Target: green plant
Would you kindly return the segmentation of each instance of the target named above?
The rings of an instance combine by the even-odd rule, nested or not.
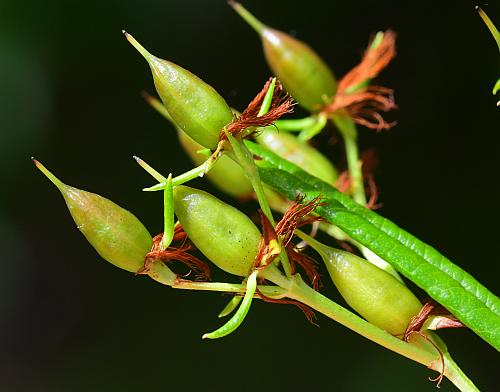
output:
[[[200,146],[200,153],[206,157],[195,169],[175,177],[162,175],[138,157],[137,162],[159,182],[147,191],[161,191],[164,195],[164,232],[152,239],[135,217],[107,200],[94,195],[89,199],[107,207],[98,209],[98,218],[94,218],[95,206],[78,203],[79,215],[73,215],[77,224],[92,244],[105,259],[129,271],[146,275],[173,288],[229,292],[236,294],[221,314],[228,315],[238,307],[231,319],[219,329],[202,337],[213,339],[229,335],[242,323],[250,308],[254,297],[276,302],[293,301],[311,316],[305,305],[322,313],[381,345],[431,368],[446,376],[462,390],[475,390],[474,386],[453,361],[444,344],[431,330],[443,325],[431,322],[433,318],[402,283],[401,274],[417,284],[461,321],[498,350],[500,346],[499,300],[472,277],[431,248],[365,206],[374,206],[367,201],[358,150],[355,122],[374,128],[390,127],[376,111],[368,111],[368,104],[379,110],[389,110],[394,104],[388,89],[368,84],[393,56],[394,35],[390,32],[377,34],[367,50],[362,62],[337,84],[326,64],[309,47],[275,30],[271,31],[285,43],[277,53],[268,48],[266,52],[273,69],[299,103],[312,112],[311,116],[300,120],[280,120],[281,116],[291,111],[291,101],[283,94],[276,79],[272,79],[240,115],[234,116],[226,102],[212,87],[179,66],[151,55],[128,33],[127,38],[141,53],[151,66],[156,88],[163,102],[164,115],[180,130],[187,133]],[[313,224],[338,240],[351,242],[363,253],[367,261],[348,253],[341,254],[356,266],[354,280],[346,281],[349,276],[338,269],[331,275],[347,301],[364,319],[337,304],[315,290],[317,278],[313,262],[291,242],[296,229],[303,224]],[[339,181],[335,167],[321,161],[318,166],[329,175],[298,167],[282,148],[269,151],[264,140],[274,123],[280,131],[300,132],[298,138],[289,134],[283,134],[297,149],[303,161],[309,163],[321,155],[305,142],[323,130],[329,120],[335,124],[344,138],[348,165],[348,181]],[[244,187],[251,185],[262,210],[261,231],[241,212],[206,193],[182,185],[192,179],[210,173],[224,162],[229,173],[247,176]],[[172,260],[182,261],[195,271],[201,280],[207,280],[207,264],[189,253],[195,246],[211,262],[227,272],[245,278],[241,284],[189,280],[177,275],[167,265]],[[366,303],[358,289],[381,290],[380,302]],[[133,266],[121,264],[113,255],[116,249],[132,258]],[[268,186],[286,198],[270,203]],[[67,188],[36,163],[64,194]],[[326,249],[314,240],[298,232],[313,248]],[[461,324],[455,319],[439,315],[448,327]],[[279,57],[283,53],[299,60],[283,64]],[[284,212],[283,218],[276,223],[271,208]],[[307,285],[298,272],[299,265],[312,283]],[[247,19],[252,18],[239,4],[233,4]],[[395,297],[407,296],[407,302],[386,301]],[[333,181],[346,192],[341,194],[333,185]],[[396,327],[392,314],[400,316]],[[254,137],[261,145],[248,141]],[[107,221],[107,215],[118,218]],[[266,280],[258,286],[258,278]],[[179,222],[175,225],[174,210]],[[86,225],[88,220],[99,224]],[[120,212],[109,213],[110,208]]]

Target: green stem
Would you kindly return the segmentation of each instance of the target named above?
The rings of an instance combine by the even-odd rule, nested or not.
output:
[[[157,261],[152,264],[148,273],[148,274],[153,280],[176,289],[223,292],[228,293],[246,293],[246,284],[237,284],[217,282],[199,282],[180,279],[162,262]],[[275,298],[283,297],[287,294],[284,288],[277,286],[259,285],[257,289],[267,296]],[[267,274],[261,273],[262,276],[267,279]],[[283,280],[276,278],[279,282],[283,283]]]
[[[358,203],[364,206],[367,204],[364,188],[364,184],[362,170],[362,162],[360,162],[357,141],[357,130],[355,125],[351,118],[345,114],[333,114],[331,117],[344,139],[349,175],[352,182],[351,190],[353,199]],[[402,282],[402,279],[394,268],[384,260],[378,257],[374,257],[374,253],[359,244],[355,244],[361,251],[368,261],[396,277]]]
[[[253,160],[253,157],[244,144],[228,132],[227,136],[232,148],[236,161],[240,164],[251,183],[255,192],[259,204],[262,211],[274,227],[275,223],[271,210],[267,201],[257,168]]]
[[[344,139],[349,175],[352,182],[351,191],[354,200],[360,204],[366,205],[366,198],[364,190],[362,170],[361,169],[362,164],[359,158],[359,155],[357,143],[357,130],[351,118],[345,114],[333,114],[331,118],[339,130]]]
[[[305,142],[311,139],[315,136],[321,132],[326,125],[328,120],[326,115],[322,113],[321,113],[316,117],[317,121],[314,124],[308,127],[306,127],[299,133],[298,138],[300,140]]]
[[[210,171],[222,154],[222,144],[220,143],[214,152],[205,162],[191,170],[180,175],[172,179],[172,186],[174,187],[199,177],[203,177],[206,173]],[[162,175],[146,163],[146,162],[139,158],[134,156],[139,165],[143,168],[159,182],[159,183],[151,187],[145,188],[142,191],[159,191],[164,190],[167,186],[167,178]]]
[[[294,131],[300,131],[306,128],[313,126],[318,122],[315,116],[311,116],[306,118],[298,119],[294,119],[276,120],[275,125],[279,131],[283,131],[287,132]]]
[[[432,350],[428,351],[421,346],[407,343],[378,328],[314,290],[305,283],[299,275],[294,275],[291,279],[287,278],[272,264],[258,274],[279,286],[260,285],[258,290],[268,297],[281,298],[286,297],[297,300],[368,339],[386,348],[439,372],[442,367],[437,353]],[[159,282],[177,289],[228,292],[242,294],[246,292],[246,285],[215,282],[195,282],[179,279],[164,263],[156,262],[151,267],[149,273],[150,277]],[[472,382],[462,371],[452,359],[449,353],[445,351],[444,355],[445,365],[445,376],[462,391],[478,391]]]
[[[259,34],[262,34],[266,26],[256,18],[249,12],[239,3],[235,2],[234,0],[230,0],[228,5],[232,6],[235,11]]]
[[[479,390],[467,376],[463,372],[450,356],[448,352],[444,353],[445,363],[445,376],[461,391],[474,392]]]
[[[385,331],[373,325],[314,290],[306,284],[304,282],[299,275],[295,275],[288,287],[287,296],[303,303],[320,312],[366,338],[388,349],[437,371],[441,371],[441,363],[436,352],[428,351],[419,346],[405,342],[391,335]],[[445,374],[461,391],[478,391],[472,382],[459,368],[451,358],[448,352],[444,355],[445,363]]]

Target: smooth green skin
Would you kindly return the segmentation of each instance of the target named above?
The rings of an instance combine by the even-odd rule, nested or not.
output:
[[[175,124],[205,148],[215,149],[219,140],[219,135],[223,127],[230,123],[233,119],[232,112],[224,99],[218,94],[216,90],[201,79],[187,70],[169,61],[161,59],[151,54],[143,47],[129,34],[124,32],[127,39],[141,54],[147,61],[152,71],[155,87],[164,105]]]
[[[334,96],[337,86],[336,80],[332,72],[323,60],[306,44],[294,38],[283,32],[267,27],[260,33],[261,37],[265,56],[268,63],[273,72],[283,84],[285,88],[300,105],[311,112],[317,112]]]
[[[213,149],[217,146],[221,129],[233,120],[232,112],[223,98],[209,85],[195,75],[179,66],[167,61],[154,57],[149,62],[153,75],[155,87],[163,103],[177,125],[192,138],[206,148]]]
[[[96,194],[84,191],[73,187],[67,186],[66,188],[60,189],[70,212],[78,228],[102,258],[118,267],[134,273],[143,267],[146,254],[152,249],[152,239],[150,234],[144,226],[132,213],[109,200]]]
[[[246,177],[244,172],[240,165],[226,155],[222,155],[206,175],[207,178],[221,191],[233,197],[239,198],[246,197],[254,192],[251,183]],[[203,147],[182,131],[178,131],[178,137],[181,145],[196,165],[201,165],[206,159],[206,157],[196,152],[203,148]]]
[[[354,254],[326,246],[306,235],[298,236],[307,241],[321,256],[335,285],[346,302],[357,312],[372,324],[396,336],[403,335],[412,317],[416,316],[422,308],[422,304],[409,289],[388,273]]]
[[[337,180],[338,176],[337,172],[329,160],[317,150],[308,144],[299,140],[292,134],[284,132],[279,132],[273,127],[265,127],[262,132],[257,135],[256,139],[259,144],[267,148],[281,157],[297,165],[310,174],[328,183],[332,184]]]
[[[197,248],[210,260],[221,269],[234,275],[247,276],[254,262],[261,234],[257,228],[247,216],[235,208],[225,203],[208,193],[200,190],[181,185],[174,188],[174,204],[175,212],[184,230]]]
[[[296,166],[254,143],[245,142],[250,151],[261,159],[255,161],[259,169],[261,179],[267,184],[290,199],[294,199],[297,193],[305,195],[304,203],[319,195],[325,199],[327,205],[318,207],[316,212],[330,222],[336,225],[352,238],[365,246],[392,265],[402,274],[428,293],[432,298],[445,307],[463,323],[498,350],[500,350],[500,299],[463,270],[433,248],[402,229],[389,220],[360,205],[331,186],[314,178]]]
[[[275,74],[283,84],[285,88],[299,104],[311,112],[317,112],[335,95],[337,84],[334,74],[323,60],[306,44],[283,32],[270,28],[261,22],[240,4],[236,2],[229,2],[233,9],[260,35],[263,45],[264,53],[268,63]]]

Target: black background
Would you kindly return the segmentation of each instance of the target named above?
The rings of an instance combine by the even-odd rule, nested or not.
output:
[[[256,302],[242,327],[234,334],[218,341],[201,341],[201,335],[221,325],[216,316],[227,300],[223,295],[170,290],[144,277],[135,277],[100,260],[78,232],[54,187],[34,169],[29,159],[34,154],[65,182],[105,196],[134,212],[154,234],[161,231],[161,195],[141,193],[141,188],[154,183],[130,158],[135,153],[163,172],[178,174],[192,167],[178,145],[172,128],[145,104],[139,93],[143,89],[154,92],[147,64],[119,33],[123,27],[154,53],[186,67],[215,87],[233,106],[242,109],[270,76],[256,34],[222,1],[61,1],[4,1],[0,2],[0,62],[1,202],[0,227],[2,271],[0,285],[0,389],[7,391],[35,391],[242,390],[290,390],[307,388],[348,391],[410,391],[433,390],[429,370],[373,344],[325,317],[319,316],[320,329],[310,325],[296,308]],[[382,161],[378,181],[384,206],[380,212],[443,252],[494,291],[498,291],[498,153],[499,111],[490,90],[499,73],[497,47],[469,1],[413,2],[365,1],[249,1],[243,3],[262,20],[311,44],[341,77],[357,62],[372,32],[391,27],[398,32],[398,56],[380,78],[379,83],[395,88],[399,110],[392,115],[399,123],[391,132],[377,135],[365,129],[360,129],[362,148],[377,147]],[[441,332],[455,359],[482,390],[495,390],[498,368],[498,353],[467,329]],[[500,25],[500,9],[497,4],[481,4]],[[325,294],[338,299],[332,287],[326,285]],[[198,180],[197,186],[213,191],[208,183]],[[256,210],[255,203],[244,206],[249,214]],[[454,390],[447,380],[441,390]],[[234,279],[218,273],[218,279]]]

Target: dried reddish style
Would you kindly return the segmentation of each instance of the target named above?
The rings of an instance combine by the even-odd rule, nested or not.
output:
[[[296,200],[290,205],[283,215],[282,219],[276,224],[276,233],[283,238],[283,246],[287,246],[291,240],[296,229],[300,227],[314,222],[324,220],[320,217],[316,216],[309,216],[316,208],[325,204],[321,201],[321,197],[318,196],[307,203],[303,204],[304,196],[298,196]]]
[[[272,298],[265,296],[257,287],[256,292],[258,297],[264,301],[269,303],[286,304],[293,305],[299,308],[304,314],[309,322],[314,325],[319,327],[319,325],[315,322],[316,316],[313,310],[306,305],[298,301],[289,299],[278,299]]]
[[[254,128],[265,127],[271,125],[282,116],[288,113],[292,113],[294,104],[292,98],[285,92],[281,83],[277,81],[271,105],[267,113],[261,116],[258,116],[261,107],[266,94],[271,84],[271,79],[265,83],[263,88],[250,103],[240,116],[234,118],[233,122],[226,126],[225,130],[234,136],[241,135],[247,128],[256,127]],[[226,134],[223,130],[220,135],[220,139],[222,140],[226,138]]]
[[[432,381],[436,381],[438,388],[444,377],[445,367],[445,363],[443,354],[439,347],[424,333],[421,330],[424,324],[430,317],[435,315],[444,316],[440,322],[433,329],[452,328],[459,328],[465,326],[445,309],[445,308],[433,301],[425,303],[418,315],[414,316],[410,321],[404,334],[403,339],[404,341],[408,342],[412,334],[417,334],[434,346],[438,353],[441,363],[441,373],[434,379],[428,378]]]
[[[299,196],[290,206],[285,212],[283,216],[274,229],[265,215],[259,211],[260,215],[263,234],[260,240],[259,245],[258,252],[256,256],[256,268],[264,268],[268,265],[280,254],[282,247],[284,247],[288,255],[293,275],[297,270],[297,265],[303,269],[315,290],[319,288],[320,284],[320,280],[316,262],[311,258],[299,252],[290,242],[296,229],[303,226],[323,219],[321,217],[313,216],[309,216],[317,207],[323,205],[319,196],[307,203],[302,205],[303,197]]]
[[[383,39],[377,47],[371,49],[371,43],[366,50],[360,63],[350,71],[340,80],[334,100],[323,109],[324,112],[331,113],[346,111],[356,123],[378,131],[387,130],[396,124],[394,123],[388,123],[379,112],[387,112],[397,107],[396,106],[393,95],[393,90],[385,87],[370,85],[359,88],[357,88],[368,80],[376,77],[390,62],[396,56],[395,43],[396,32],[389,30],[384,33]]]
[[[256,261],[256,268],[260,269],[264,268],[270,264],[281,252],[281,247],[278,236],[272,225],[266,216],[259,209],[259,212],[263,234],[260,239],[258,247],[258,251],[255,259]]]
[[[419,331],[427,320],[432,316],[441,316],[438,324],[434,326],[434,329],[455,328],[460,328],[465,326],[453,316],[445,308],[433,301],[428,301],[430,302],[425,303],[418,315],[414,316],[410,321],[404,335],[403,340],[407,341],[412,332]]]
[[[369,149],[363,153],[361,158],[362,164],[362,169],[365,191],[369,198],[367,202],[366,207],[373,210],[380,208],[383,204],[378,202],[379,194],[377,184],[376,184],[374,172],[379,163],[377,155],[374,149]],[[346,169],[339,176],[334,185],[341,193],[348,193],[352,185],[352,179]]]
[[[286,249],[289,260],[291,266],[292,274],[295,274],[297,269],[297,265],[301,267],[304,271],[310,282],[314,290],[318,291],[322,285],[317,268],[317,262],[312,258],[304,254],[298,250],[293,246],[288,245]]]
[[[186,233],[183,230],[181,224],[175,224],[174,235],[171,245],[165,250],[162,249],[161,244],[163,233],[156,235],[153,239],[153,243],[151,251],[145,256],[144,267],[136,273],[139,274],[146,274],[149,270],[151,264],[157,261],[161,261],[167,263],[176,261],[181,263],[189,268],[189,272],[183,276],[187,276],[192,272],[194,272],[195,280],[200,281],[206,281],[210,280],[210,269],[207,264],[188,252],[195,249],[194,245],[189,240]]]

